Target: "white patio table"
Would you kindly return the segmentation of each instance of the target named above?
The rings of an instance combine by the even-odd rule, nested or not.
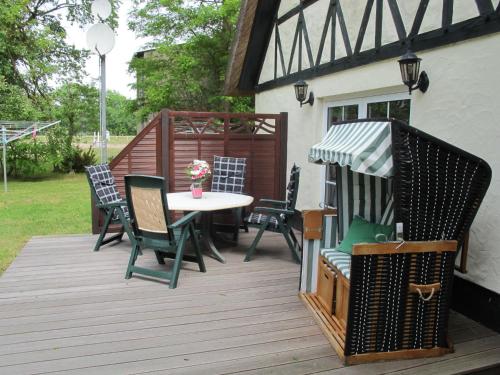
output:
[[[225,263],[225,260],[216,247],[213,241],[211,230],[212,212],[215,211],[248,206],[253,202],[254,198],[247,195],[218,192],[203,192],[202,198],[198,199],[193,198],[191,192],[179,192],[175,193],[167,193],[167,199],[168,205],[170,210],[179,211],[201,211],[202,215],[201,220],[201,227],[202,241],[209,250],[218,261]]]

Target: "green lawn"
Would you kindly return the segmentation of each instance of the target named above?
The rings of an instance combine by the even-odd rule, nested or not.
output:
[[[56,176],[52,178],[35,181],[23,181],[9,180],[9,189],[8,193],[3,193],[3,181],[1,181],[0,200],[0,274],[6,269],[26,242],[34,235],[91,233],[90,200],[90,191],[84,174],[73,175]]]

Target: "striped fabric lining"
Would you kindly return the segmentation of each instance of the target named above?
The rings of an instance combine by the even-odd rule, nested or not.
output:
[[[329,263],[335,267],[348,279],[350,279],[351,255],[332,249],[325,248],[321,249],[320,253],[323,257],[327,259]]]
[[[309,161],[317,163],[336,163],[342,167],[350,165],[353,171],[369,175],[383,177],[389,177],[394,175],[392,152],[391,122],[359,122],[357,123],[349,123],[333,126],[328,132],[321,142],[313,146],[309,152]]]
[[[338,208],[337,206],[339,225],[338,236],[340,241],[344,238],[355,215],[360,216],[373,223],[379,222],[385,209],[388,198],[392,193],[391,184],[388,179],[366,175],[354,172],[348,167],[337,167]]]
[[[391,195],[387,203],[381,218],[380,219],[378,223],[380,224],[387,225],[394,225],[394,199],[393,195]]]

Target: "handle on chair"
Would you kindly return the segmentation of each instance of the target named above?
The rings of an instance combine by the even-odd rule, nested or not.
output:
[[[435,292],[439,291],[440,289],[440,284],[438,281],[437,283],[429,284],[421,284],[409,283],[409,292],[412,293],[416,293],[418,294],[420,299],[424,301],[428,301],[434,296]],[[428,296],[424,298],[424,294],[428,294]]]

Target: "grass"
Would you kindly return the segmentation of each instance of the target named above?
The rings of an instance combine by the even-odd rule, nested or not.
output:
[[[32,236],[43,235],[91,233],[90,196],[89,188],[84,174],[73,175],[55,176],[45,180],[27,181],[9,180],[7,193],[3,193],[3,185],[0,191],[0,274],[7,268],[24,245]]]

